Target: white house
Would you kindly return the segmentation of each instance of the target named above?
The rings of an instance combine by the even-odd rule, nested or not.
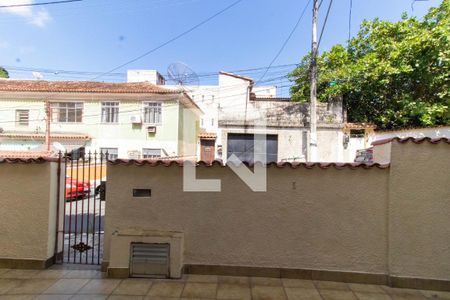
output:
[[[46,102],[48,102],[50,118],[50,138],[53,151],[60,149],[60,144],[69,151],[78,148],[84,147],[86,151],[108,151],[111,158],[150,158],[179,157],[195,159],[197,153],[199,122],[202,112],[186,93],[179,90],[169,89],[149,83],[119,83],[75,81],[13,80],[4,78],[0,83],[0,156],[16,156],[23,152],[47,151],[45,140],[47,124]]]

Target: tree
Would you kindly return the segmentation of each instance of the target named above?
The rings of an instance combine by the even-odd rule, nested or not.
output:
[[[403,15],[401,20],[397,22],[384,21],[377,19],[363,22],[357,35],[348,41],[346,46],[338,44],[318,56],[318,101],[326,101],[332,97],[342,96],[347,109],[349,121],[358,122],[371,122],[384,129],[420,126],[450,125],[450,0],[444,0],[438,8],[431,8],[423,20]],[[309,74],[310,54],[303,57],[299,65],[288,75],[296,84],[290,89],[293,101],[307,101],[309,97]]]
[[[9,78],[9,74],[7,70],[0,66],[0,78]]]

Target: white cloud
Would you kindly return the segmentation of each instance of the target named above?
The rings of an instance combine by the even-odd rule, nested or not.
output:
[[[27,22],[33,25],[40,27],[44,27],[51,19],[51,17],[46,9],[42,8],[37,9],[37,8],[30,6],[22,6],[20,7],[9,7],[0,9],[0,12],[8,13],[14,15],[19,16],[27,20]],[[1,2],[2,6],[23,5],[32,4],[35,0],[4,0]]]

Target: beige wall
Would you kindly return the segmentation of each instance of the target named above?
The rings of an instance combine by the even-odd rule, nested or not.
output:
[[[183,232],[185,237],[184,264],[232,265],[339,270],[379,273],[385,272],[386,258],[386,222],[388,171],[374,168],[369,170],[304,169],[268,168],[268,193],[254,193],[228,168],[219,167],[207,168],[197,168],[197,177],[222,179],[222,193],[183,193],[182,188],[182,167],[143,167],[118,165],[108,168],[108,205],[106,209],[106,238],[114,231],[133,227],[154,230]],[[152,189],[152,197],[147,199],[132,198],[132,187]],[[106,241],[105,257],[108,258],[108,241]]]
[[[268,187],[266,193],[254,193],[227,167],[197,167],[197,178],[218,178],[222,180],[222,193],[199,193],[182,191],[182,169],[174,164],[170,167],[158,166],[113,165],[108,168],[108,205],[106,209],[105,262],[109,261],[109,238],[113,232],[120,232],[131,228],[153,231],[184,233],[184,264],[265,267],[355,272],[430,279],[450,280],[450,198],[448,184],[450,180],[450,144],[444,143],[434,145],[427,142],[420,144],[409,143],[401,144],[395,141],[392,152],[392,165],[389,169],[369,168],[345,169],[327,168],[268,168]],[[132,188],[152,188],[152,198],[132,198]]]
[[[37,260],[43,261],[53,256],[56,230],[56,201],[57,163],[42,163],[18,164],[0,163],[0,226],[1,230],[0,239],[0,260],[4,259]]]
[[[392,274],[408,277],[418,277],[450,280],[450,145],[446,143],[433,144],[426,142],[419,144],[408,142],[402,145],[395,141],[392,144],[392,152],[390,189],[389,224],[390,270]]]

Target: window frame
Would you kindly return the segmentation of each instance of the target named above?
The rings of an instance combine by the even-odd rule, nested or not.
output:
[[[144,159],[148,159],[161,158],[162,156],[162,149],[160,148],[142,148],[142,158]],[[159,151],[159,156],[156,156],[146,157],[145,151],[147,150],[155,150]]]
[[[16,109],[15,112],[15,126],[18,127],[29,127],[30,121],[30,110],[28,109]],[[22,122],[21,118],[20,113],[24,113],[25,111],[27,115],[26,118],[26,124],[20,123]]]
[[[146,101],[144,102],[143,103],[143,122],[144,124],[153,125],[161,125],[162,123],[163,118],[162,115],[162,109],[163,107],[162,102],[154,101]],[[153,111],[155,122],[148,122],[151,121],[150,116],[148,121],[146,117],[147,115],[146,109],[155,109],[159,110],[159,120],[156,120],[155,115],[155,114]]]
[[[119,148],[115,147],[100,147],[100,155],[105,154],[108,152],[108,158],[109,160],[113,160],[118,159]],[[111,154],[114,155],[116,156],[113,158],[110,157],[111,153],[110,150],[113,150],[113,152],[116,152]]]
[[[51,117],[52,123],[73,124],[79,124],[83,123],[84,106],[84,102],[80,101],[55,101],[50,103]],[[62,121],[60,117],[62,116],[61,111],[62,109],[66,110],[65,115],[66,120]],[[70,113],[69,115],[70,110],[73,110],[74,114],[74,121],[68,121],[70,117]],[[67,107],[68,103],[69,104],[74,104],[74,108]],[[77,114],[77,110],[81,110],[81,114],[80,115]],[[77,120],[79,115],[80,118],[79,122]],[[66,107],[61,107],[61,105],[65,105]],[[77,107],[77,105],[79,105],[82,107]],[[56,121],[55,119],[56,116]]]
[[[120,109],[120,101],[102,101],[101,104],[101,123],[104,124],[117,124],[119,123]],[[112,121],[106,121],[104,117],[108,117],[108,119],[115,119]]]

